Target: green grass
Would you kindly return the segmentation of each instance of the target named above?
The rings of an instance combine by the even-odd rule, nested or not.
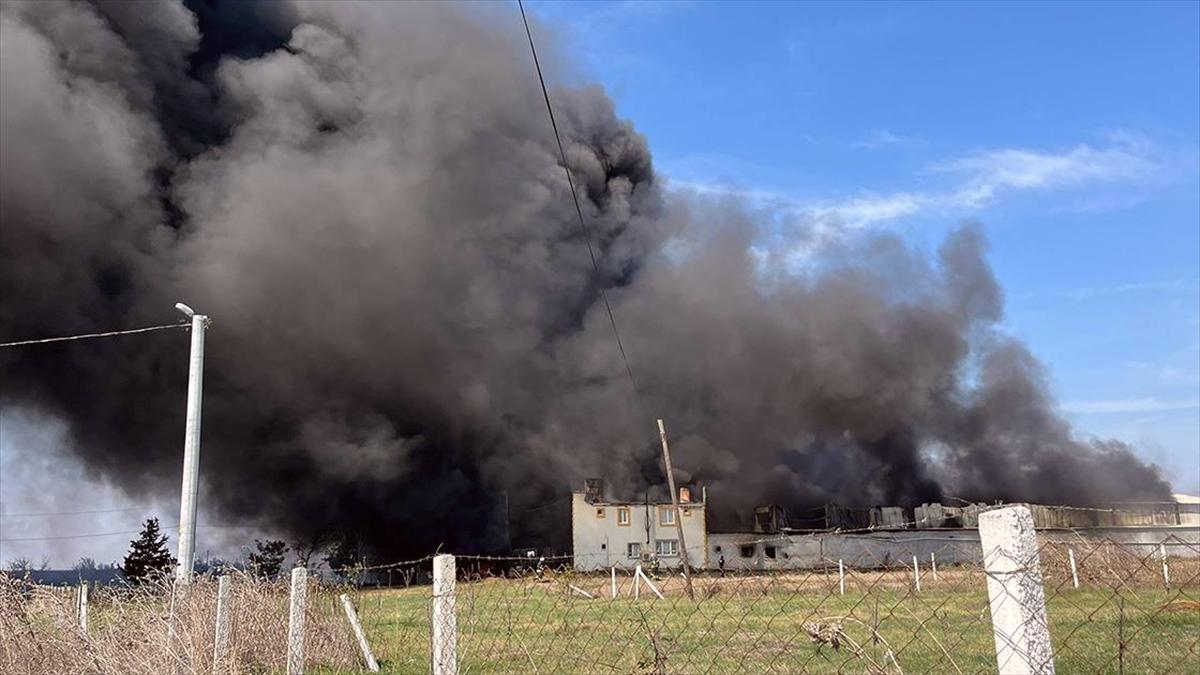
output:
[[[658,667],[671,672],[866,672],[869,659],[895,673],[883,644],[872,643],[870,626],[876,625],[904,673],[994,672],[996,667],[986,594],[981,580],[926,584],[924,592],[914,595],[903,584],[877,585],[868,593],[849,588],[843,597],[824,585],[794,586],[750,579],[726,582],[716,594],[694,603],[669,592],[666,600],[597,597],[593,600],[563,593],[564,584],[493,580],[458,586],[461,670],[465,673],[552,672],[654,672]],[[1125,672],[1200,673],[1200,606],[1177,604],[1200,597],[1200,589],[1170,590],[1142,588],[1122,592],[1123,610],[1113,590],[1052,590],[1049,609],[1058,673],[1117,672],[1122,661]],[[421,673],[429,671],[429,588],[360,592],[355,601],[385,672]],[[804,622],[842,623],[840,648],[812,640]],[[573,582],[595,593],[607,588],[607,580],[584,576]],[[847,643],[847,638],[863,646],[860,656]]]

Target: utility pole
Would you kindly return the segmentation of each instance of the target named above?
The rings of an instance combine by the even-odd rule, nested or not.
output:
[[[690,571],[688,555],[679,503],[679,497],[675,484],[664,423],[662,419],[657,420],[659,430],[669,487],[671,494],[675,517],[675,522],[679,539],[679,549],[686,589],[689,599],[694,600],[694,593]]]
[[[202,384],[205,328],[210,324],[208,316],[197,314],[184,303],[177,303],[176,308],[191,319],[191,341],[182,481],[181,496],[178,552],[177,583],[185,585],[190,584],[194,566],[195,548],[195,523],[197,511],[198,476],[200,441]]]

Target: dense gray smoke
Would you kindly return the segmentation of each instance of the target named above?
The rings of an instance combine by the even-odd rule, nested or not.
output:
[[[301,538],[338,530],[356,535],[381,555],[503,546],[506,502],[516,544],[567,526],[560,511],[534,511],[595,475],[629,495],[661,484],[653,418],[667,419],[680,478],[706,484],[715,507],[732,513],[759,504],[911,504],[950,497],[1082,503],[1166,496],[1167,484],[1122,443],[1080,441],[1054,409],[1037,362],[1022,345],[996,331],[1003,297],[985,261],[985,240],[974,226],[950,234],[934,259],[888,235],[847,235],[798,270],[775,259],[766,243],[781,235],[745,206],[662,191],[645,141],[598,87],[558,88],[552,94],[602,271],[595,274],[581,236],[519,21],[513,9],[399,3],[260,5],[5,2],[0,8],[0,340],[10,340],[163,323],[179,299],[214,317],[208,340],[202,460],[203,500],[229,522],[262,524]],[[132,494],[178,490],[187,335],[169,332],[0,352],[3,404],[28,406],[69,424],[75,455]],[[626,379],[599,292],[608,291],[642,394]]]

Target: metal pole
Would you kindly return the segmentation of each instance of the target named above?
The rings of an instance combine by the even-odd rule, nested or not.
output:
[[[185,585],[190,583],[194,565],[195,543],[195,524],[197,509],[198,475],[200,440],[202,385],[205,329],[210,321],[206,315],[192,314],[191,343],[182,482],[180,512],[177,581]]]
[[[694,592],[690,573],[686,541],[685,541],[683,525],[675,483],[664,423],[662,419],[657,419],[659,429],[669,487],[671,495],[679,541],[679,549],[686,589],[689,599],[694,600]]]

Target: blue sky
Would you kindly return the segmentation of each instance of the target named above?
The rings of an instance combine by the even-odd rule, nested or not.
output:
[[[992,243],[992,264],[1007,294],[1006,330],[1026,341],[1046,365],[1053,391],[1080,433],[1124,439],[1163,467],[1178,490],[1200,494],[1200,4],[1021,4],[529,3],[526,8],[554,32],[539,37],[562,52],[548,74],[561,82],[600,81],[617,101],[618,111],[647,136],[659,170],[677,187],[731,194],[805,218],[898,232],[919,246],[934,246],[947,230],[966,218],[983,223]]]

